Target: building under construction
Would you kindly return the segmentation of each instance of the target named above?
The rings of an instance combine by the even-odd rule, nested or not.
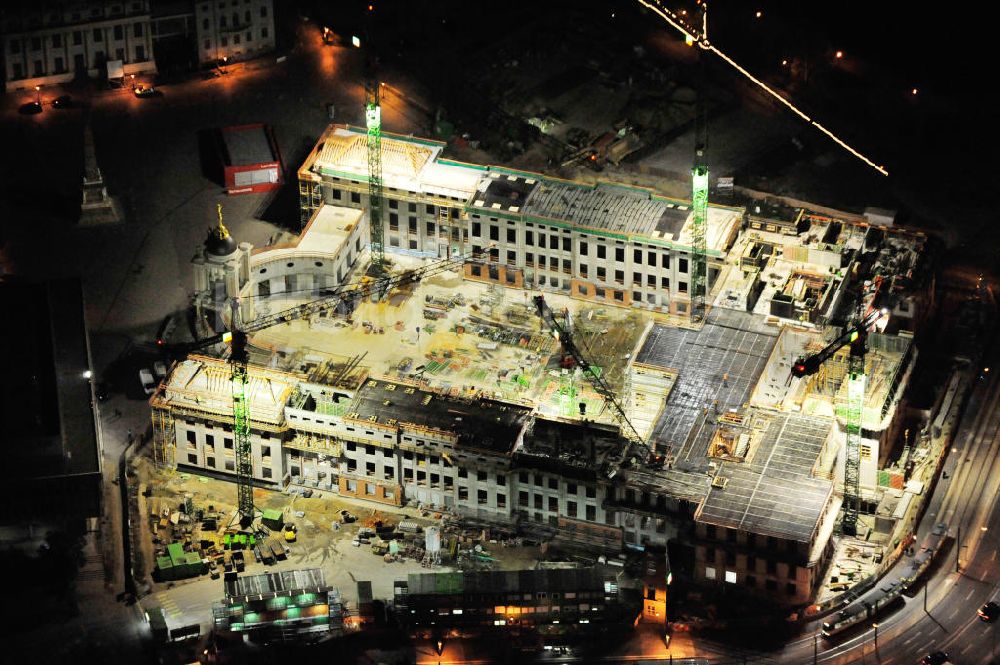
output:
[[[380,299],[336,299],[365,281],[367,147],[363,131],[337,125],[329,127],[298,173],[304,229],[293,242],[260,248],[237,244],[219,224],[195,260],[198,319],[211,329],[231,325],[234,301],[243,324],[321,298],[332,298],[330,310],[250,336],[248,399],[254,484],[277,489],[292,482],[388,506],[417,505],[518,529],[569,548],[610,551],[671,548],[673,572],[708,585],[733,585],[790,606],[810,603],[828,560],[844,489],[844,370],[837,355],[810,381],[789,380],[793,362],[824,344],[854,307],[907,308],[912,317],[889,318],[870,336],[870,388],[863,410],[862,493],[873,497],[884,487],[880,473],[898,430],[901,399],[916,356],[912,336],[895,328],[915,328],[928,301],[919,278],[923,237],[797,212],[789,224],[770,223],[765,212],[710,206],[706,233],[711,309],[699,326],[672,327],[690,313],[690,204],[611,182],[590,186],[501,168],[461,164],[442,158],[443,143],[384,135],[385,251],[394,271],[446,260],[452,270],[426,282],[391,289]],[[232,393],[226,359],[194,355],[176,365],[152,398],[155,459],[161,464],[234,479]],[[630,333],[583,371],[546,329],[556,319],[581,340],[579,353],[592,353],[624,321]],[[623,446],[622,423],[594,382],[604,376],[649,456]],[[552,319],[540,319],[527,303],[530,290],[558,304]]]

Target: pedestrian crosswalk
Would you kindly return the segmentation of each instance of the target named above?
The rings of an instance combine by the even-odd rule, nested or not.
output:
[[[154,595],[168,618],[176,618],[182,616],[183,613],[175,602],[168,594],[162,593],[156,593]]]

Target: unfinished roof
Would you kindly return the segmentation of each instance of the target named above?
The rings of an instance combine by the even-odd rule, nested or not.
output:
[[[477,186],[477,190],[473,197],[473,207],[484,208],[519,213],[524,206],[528,197],[535,188],[538,183],[537,179],[516,175],[494,172],[486,175]]]
[[[517,448],[516,452],[519,465],[551,469],[566,472],[571,469],[587,470],[592,477],[602,465],[606,457],[622,445],[622,439],[617,428],[600,423],[543,418],[535,416],[531,425],[530,431],[525,434],[522,445]]]
[[[239,602],[247,596],[267,598],[282,595],[291,595],[299,593],[318,593],[337,590],[326,585],[324,574],[321,569],[305,569],[261,574],[249,576],[241,576],[225,582],[226,603]]]
[[[192,356],[175,365],[164,383],[162,396],[156,395],[153,400],[161,399],[172,406],[191,408],[218,413],[232,414],[232,369],[226,361],[202,356]],[[250,364],[249,369],[247,391],[250,412],[255,423],[281,424],[283,418],[283,409],[300,377]]]
[[[471,195],[482,171],[471,167],[448,163],[437,163],[444,143],[384,133],[381,138],[383,184],[385,188],[450,197],[465,202]],[[368,157],[367,134],[363,129],[342,125],[332,125],[324,133],[316,149],[303,167],[331,177],[346,177],[355,181],[368,181]]]
[[[681,329],[657,325],[651,329],[635,360],[636,364],[674,370],[678,376],[664,406],[663,413],[650,439],[658,451],[667,455],[671,468],[663,472],[664,482],[676,481],[683,491],[699,491],[703,494],[708,485],[703,482],[693,483],[673,477],[689,472],[704,474],[708,471],[707,451],[714,428],[715,416],[731,409],[740,409],[747,400],[769,357],[777,337],[777,331],[764,325],[760,319],[747,313],[720,309],[711,312],[702,330]]]
[[[606,591],[605,582],[614,582],[614,577],[596,568],[571,568],[567,569],[547,569],[437,573],[412,573],[408,575],[407,585],[408,596],[425,595],[482,594],[495,594],[574,591]]]
[[[461,399],[400,383],[371,378],[360,388],[351,405],[347,418],[385,425],[424,428],[456,436],[458,445],[470,448],[487,450],[503,454],[512,451],[526,424],[532,409],[487,399]]]
[[[752,459],[744,463],[724,462],[708,495],[696,514],[696,521],[801,542],[810,542],[821,520],[833,490],[833,483],[827,479],[812,477],[812,472],[831,430],[832,421],[825,418],[815,418],[793,414],[774,415]]]
[[[581,228],[649,238],[688,246],[692,243],[690,231],[692,210],[689,202],[672,200],[656,195],[652,190],[614,183],[602,182],[592,185],[552,179],[528,173],[518,174],[491,171],[483,174],[469,207],[485,212],[503,212],[520,215],[533,220],[558,222]],[[722,251],[739,217],[738,211],[710,206],[707,215],[706,244],[710,251]]]

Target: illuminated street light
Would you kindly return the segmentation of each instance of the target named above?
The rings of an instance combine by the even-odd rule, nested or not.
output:
[[[843,51],[839,50],[837,52],[836,50],[835,57],[838,59],[842,59],[844,54],[843,55]]]
[[[758,10],[757,12],[756,10],[755,17],[758,19],[762,18],[762,11]]]
[[[783,66],[787,66],[788,65],[788,61],[787,59],[783,59],[781,62],[782,67]]]
[[[36,95],[36,105],[41,106],[40,95],[40,85],[36,85],[35,87]]]
[[[918,89],[914,87],[911,91],[911,94],[915,96],[918,94]]]
[[[82,375],[84,379],[88,379],[89,380],[92,376],[92,371],[88,369],[88,370],[84,371]],[[985,526],[984,529],[985,531]]]

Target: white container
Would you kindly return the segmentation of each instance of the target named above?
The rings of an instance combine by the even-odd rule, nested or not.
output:
[[[439,554],[441,547],[441,537],[440,528],[435,526],[430,526],[425,529],[425,547],[426,553],[433,556]]]

